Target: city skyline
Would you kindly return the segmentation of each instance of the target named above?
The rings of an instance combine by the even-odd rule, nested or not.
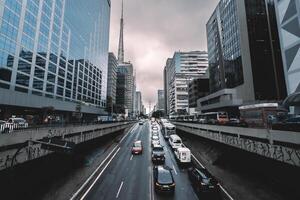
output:
[[[212,1],[208,3],[204,1],[191,0],[187,3],[179,0],[175,0],[160,1],[156,0],[149,2],[141,2],[137,0],[124,0],[124,35],[125,61],[131,61],[135,67],[137,75],[137,89],[143,93],[143,103],[148,107],[150,101],[153,108],[156,102],[156,97],[157,88],[163,88],[163,82],[161,78],[166,59],[173,56],[174,51],[179,51],[207,50],[205,25],[218,2],[217,0]],[[112,0],[111,15],[110,40],[110,44],[109,51],[113,52],[117,55],[119,41],[120,25],[120,17],[122,0]],[[199,13],[199,7],[203,9]],[[151,85],[146,83],[151,81]],[[180,12],[180,16],[176,14]],[[155,10],[155,15],[152,14]]]

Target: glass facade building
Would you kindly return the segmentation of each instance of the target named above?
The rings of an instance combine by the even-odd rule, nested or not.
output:
[[[35,99],[35,104],[29,103],[21,103],[23,107],[34,107],[39,108],[45,106],[52,106],[56,109],[60,109],[58,105],[62,102],[70,102],[64,109],[67,111],[74,111],[74,105],[79,103],[90,108],[82,111],[94,113],[99,112],[105,107],[107,83],[108,45],[109,35],[110,11],[110,0],[90,0],[85,2],[80,0],[0,0],[0,93],[6,92],[15,95],[12,93],[23,93],[30,102],[30,98]],[[51,105],[44,105],[45,99],[48,103],[51,102]],[[13,105],[18,106],[17,100]]]
[[[264,100],[281,100],[285,98],[286,94],[285,84],[282,67],[282,60],[276,21],[274,2],[273,0],[221,0],[207,23],[207,31],[208,53],[210,80],[210,92],[213,93],[226,88],[239,88],[238,95],[247,101]],[[247,94],[244,92],[246,88],[251,91]]]
[[[243,77],[242,62],[240,44],[240,36],[239,24],[237,13],[237,8],[234,0],[230,1],[221,1],[215,10],[213,14],[207,23],[208,47],[209,72],[210,76],[210,91],[215,92],[221,89],[228,88],[233,88],[243,84]]]

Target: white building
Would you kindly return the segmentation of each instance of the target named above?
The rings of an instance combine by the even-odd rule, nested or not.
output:
[[[207,70],[208,66],[208,59],[207,52],[203,51],[192,51],[188,52],[175,52],[172,59],[168,59],[167,63],[165,67],[165,82],[164,86],[166,91],[167,106],[167,113],[171,115],[176,114],[186,114],[188,107],[188,83],[193,80],[193,79],[205,74]]]
[[[291,107],[291,113],[300,113],[300,0],[276,0],[276,11],[280,40],[281,49],[284,67],[285,78],[286,82],[287,90],[289,96],[285,102],[287,106],[297,106],[295,107]]]

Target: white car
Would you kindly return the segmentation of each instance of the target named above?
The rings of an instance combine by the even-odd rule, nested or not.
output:
[[[182,141],[180,137],[178,135],[174,134],[170,136],[169,139],[169,144],[171,145],[172,149],[174,149],[182,147]]]
[[[160,145],[160,141],[158,140],[152,140],[152,147],[156,145]]]

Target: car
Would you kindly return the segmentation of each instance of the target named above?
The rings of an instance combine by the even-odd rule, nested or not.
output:
[[[139,140],[134,142],[131,150],[132,154],[136,154],[134,155],[138,154],[142,154],[143,150],[142,142]]]
[[[154,147],[156,145],[160,145],[160,141],[158,140],[152,140],[152,147]]]
[[[217,182],[214,177],[212,177],[208,171],[206,169],[202,168],[200,168],[192,167],[188,169],[188,176],[190,181],[197,194],[207,194],[216,195],[216,197],[219,193],[219,187]]]
[[[172,135],[170,135],[169,139],[169,143],[173,150],[174,149],[182,147],[183,143],[182,145],[182,141],[181,139],[178,135],[174,134]]]
[[[289,124],[300,124],[300,116],[295,116],[297,117],[293,117],[288,119],[284,121],[284,123]]]
[[[171,170],[171,168],[164,166],[154,166],[153,171],[153,176],[154,186],[155,192],[167,192],[174,193],[175,189],[175,183]]]
[[[152,153],[152,162],[155,163],[164,163],[165,161],[165,155],[163,146],[155,144],[154,146],[153,144]]]
[[[155,135],[153,135],[152,138],[152,140],[159,140],[159,136]]]
[[[139,125],[143,125],[144,124],[143,121],[139,121]]]
[[[152,126],[152,130],[157,130],[158,132],[158,127],[156,126]]]
[[[13,125],[14,129],[24,128],[28,128],[28,124],[25,119],[21,118],[17,118],[13,117],[14,118],[8,118],[10,119],[6,122],[9,124]]]
[[[155,130],[153,130],[152,133],[152,135],[159,135],[159,132]]]

